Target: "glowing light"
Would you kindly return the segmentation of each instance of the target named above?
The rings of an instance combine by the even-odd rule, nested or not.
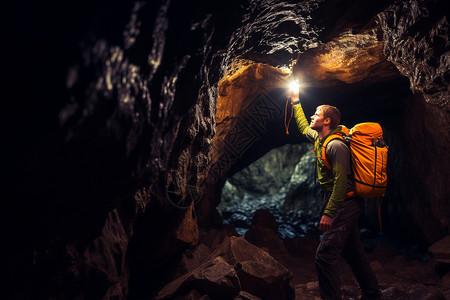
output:
[[[299,84],[298,80],[294,80],[290,82],[289,85],[289,89],[293,92],[298,92],[299,88],[300,88],[300,84]]]

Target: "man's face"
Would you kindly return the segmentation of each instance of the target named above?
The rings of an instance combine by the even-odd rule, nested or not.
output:
[[[324,121],[323,112],[321,108],[317,108],[315,113],[312,117],[311,115],[311,121],[310,128],[319,132],[323,129],[324,123]],[[329,118],[325,119],[328,120],[328,119]],[[328,122],[329,124],[329,121]]]

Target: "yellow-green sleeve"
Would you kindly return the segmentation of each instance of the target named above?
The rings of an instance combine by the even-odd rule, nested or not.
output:
[[[308,138],[313,144],[318,137],[318,133],[310,128],[309,123],[305,115],[302,107],[300,103],[294,105],[294,117],[295,117],[298,128],[301,134]]]

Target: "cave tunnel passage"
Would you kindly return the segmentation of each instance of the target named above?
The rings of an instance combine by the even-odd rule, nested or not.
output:
[[[285,110],[286,98],[286,89],[282,87],[269,93],[261,93],[254,102],[263,107],[269,101],[272,107],[271,115],[266,106],[264,128],[258,128],[255,124],[256,117],[246,113],[238,115],[239,121],[256,134],[247,148],[230,168],[230,173],[222,188],[220,203],[217,208],[225,224],[232,224],[240,235],[244,235],[250,227],[255,211],[262,209],[268,210],[275,218],[278,224],[278,235],[283,239],[299,236],[319,236],[316,228],[323,193],[315,177],[315,158],[312,152],[313,146],[299,133],[294,117],[289,124],[289,136],[285,132],[285,114],[289,118],[290,112]],[[396,153],[401,153],[398,143],[391,142],[394,136],[399,132],[405,108],[404,99],[412,96],[407,79],[399,77],[389,81],[367,84],[341,84],[330,87],[306,87],[301,90],[300,98],[307,117],[313,114],[317,105],[330,104],[339,108],[342,115],[341,123],[350,128],[359,122],[379,122],[383,127],[385,139],[390,147],[390,167],[396,159]],[[374,232],[379,231],[377,215],[374,210],[374,202],[366,202],[365,219],[359,224]],[[389,234],[389,227],[391,220],[395,219],[397,212],[383,208],[384,214],[383,219],[388,225],[385,232]],[[386,195],[385,202],[395,202],[398,192],[391,188]],[[261,110],[251,110],[255,112],[261,114]]]
[[[218,207],[225,224],[232,224],[240,235],[244,235],[249,228],[255,211],[262,209],[269,211],[275,218],[278,224],[278,233],[282,239],[291,238],[299,236],[313,235],[321,201],[320,188],[315,183],[315,157],[311,151],[311,145],[307,143],[289,144],[273,149],[247,167],[228,178],[222,190],[221,202]]]

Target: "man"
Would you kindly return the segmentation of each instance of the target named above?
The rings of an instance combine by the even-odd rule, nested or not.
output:
[[[315,113],[311,118],[311,124],[309,125],[298,98],[298,92],[294,92],[291,96],[294,103],[295,118],[300,132],[315,144],[315,152],[317,159],[317,170],[319,182],[325,192],[318,229],[324,232],[316,253],[315,262],[318,274],[320,295],[322,299],[341,299],[341,286],[338,262],[341,255],[350,266],[360,286],[362,293],[361,299],[380,299],[381,295],[378,288],[378,283],[375,275],[364,252],[360,238],[358,224],[358,220],[363,210],[363,200],[359,197],[347,197],[346,194],[352,190],[353,182],[351,177],[350,152],[346,144],[340,139],[332,139],[326,147],[325,157],[331,166],[330,170],[321,158],[323,143],[328,136],[339,132],[343,127],[339,125],[340,119],[340,113],[337,108],[327,105],[318,106]]]

